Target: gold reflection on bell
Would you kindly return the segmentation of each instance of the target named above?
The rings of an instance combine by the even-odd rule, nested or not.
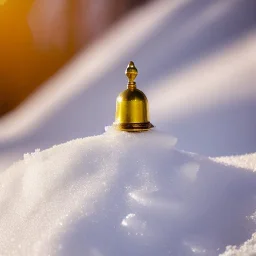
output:
[[[134,81],[138,73],[137,69],[132,61],[131,61],[128,66],[125,73],[128,78],[128,82],[126,90],[119,94],[116,101],[116,112],[114,126],[117,130],[132,132],[137,132],[146,131],[153,127],[149,120],[149,111],[148,102],[147,98],[144,93],[136,88],[136,82]]]

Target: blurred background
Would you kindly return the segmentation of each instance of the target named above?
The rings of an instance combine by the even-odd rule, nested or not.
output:
[[[150,0],[53,0],[0,0],[0,56],[1,60],[0,65],[0,117],[15,108],[41,85],[45,81],[56,72],[76,54],[87,45],[100,36],[115,22],[131,10]]]
[[[115,101],[118,94],[126,88],[126,79],[124,72],[129,61],[134,61],[138,69],[137,85],[148,97],[152,122],[156,128],[178,138],[177,148],[207,156],[217,156],[238,155],[256,152],[256,84],[256,0],[102,0],[0,0],[0,172],[16,161],[23,158],[24,153],[32,152],[37,148],[43,150],[55,145],[74,139],[104,133],[104,126],[113,124],[115,113]]]

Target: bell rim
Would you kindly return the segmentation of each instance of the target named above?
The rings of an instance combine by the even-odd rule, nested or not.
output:
[[[147,131],[154,127],[154,125],[149,122],[139,123],[115,123],[117,122],[113,123],[113,126],[118,130],[130,132],[140,132]]]

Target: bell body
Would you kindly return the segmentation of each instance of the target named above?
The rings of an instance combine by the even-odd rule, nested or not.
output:
[[[127,89],[118,95],[116,102],[116,108],[115,121],[113,125],[119,130],[133,132],[146,131],[153,127],[149,120],[149,111],[148,102],[147,98],[144,93],[136,88],[136,84],[133,80],[128,83]],[[133,73],[135,68],[133,63],[128,66],[129,72],[127,76]]]

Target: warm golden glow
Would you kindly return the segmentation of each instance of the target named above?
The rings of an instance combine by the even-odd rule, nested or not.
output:
[[[127,11],[132,7],[127,8],[126,2],[130,0],[122,0],[118,5],[113,1],[106,1],[111,3],[106,5],[109,8],[95,8],[91,1],[87,0],[71,1],[58,1],[54,0],[50,1],[22,0],[0,0],[0,117],[14,108],[34,91],[50,77],[56,73],[59,69],[87,44],[102,35],[107,28]],[[135,1],[131,6],[136,7]],[[104,7],[106,3],[99,3]],[[98,17],[102,17],[99,21]]]
[[[51,45],[47,48],[40,48],[34,38],[28,22],[28,17],[31,11],[33,0],[23,1],[0,0],[0,54],[1,58],[0,65],[0,117],[15,107],[21,102],[49,77],[55,73],[68,59],[70,55],[67,47],[63,50]]]
[[[7,1],[8,0],[0,0],[0,5],[4,5]]]

